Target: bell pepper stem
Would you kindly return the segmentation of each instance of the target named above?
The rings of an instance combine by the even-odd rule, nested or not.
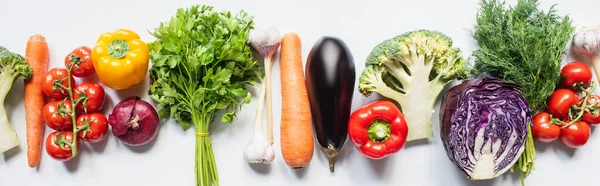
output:
[[[108,46],[108,55],[114,58],[119,59],[125,57],[128,51],[129,51],[129,47],[126,41],[124,40],[113,40]]]
[[[375,120],[369,127],[367,131],[370,139],[375,142],[383,142],[387,140],[390,136],[391,133],[390,124],[387,122],[379,120]]]

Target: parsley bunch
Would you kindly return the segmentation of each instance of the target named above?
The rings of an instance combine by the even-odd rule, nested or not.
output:
[[[244,89],[251,85],[256,85],[262,76],[259,63],[253,57],[251,49],[247,44],[249,32],[253,27],[253,18],[243,11],[235,15],[227,11],[217,12],[210,6],[196,6],[186,9],[178,9],[176,15],[167,22],[163,22],[151,34],[158,39],[149,44],[151,52],[150,57],[153,63],[150,69],[151,86],[149,92],[150,97],[158,103],[160,118],[174,118],[186,130],[193,125],[196,130],[196,163],[195,168],[197,185],[207,186],[212,185],[218,185],[218,177],[211,142],[208,136],[210,123],[214,120],[217,112],[224,110],[220,120],[225,123],[231,123],[239,109],[241,104],[249,103],[251,99],[251,94]]]

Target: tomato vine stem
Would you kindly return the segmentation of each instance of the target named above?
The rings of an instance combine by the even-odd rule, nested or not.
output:
[[[587,107],[588,107],[587,103],[590,96],[592,95],[596,85],[595,84],[593,81],[590,88],[588,89],[583,88],[583,86],[580,86],[581,91],[586,94],[580,106],[574,105],[572,107],[570,111],[569,112],[569,119],[571,119],[571,121],[570,122],[566,122],[562,121],[561,124],[561,128],[565,128],[580,120],[584,114]],[[572,111],[576,111],[577,116],[574,119],[573,116]]]
[[[68,87],[65,87],[61,82],[57,83],[55,81],[55,86],[56,86],[64,90],[68,93],[68,99],[70,100],[72,108],[68,113],[64,113],[71,117],[73,128],[72,126],[73,134],[73,140],[67,141],[63,140],[59,140],[58,143],[63,147],[66,143],[70,148],[74,158],[77,154],[78,145],[77,141],[79,136],[78,133],[83,130],[88,130],[91,122],[85,121],[83,126],[77,126],[77,119],[76,106],[82,102],[85,113],[87,110],[85,103],[87,99],[86,95],[82,95],[76,100],[74,100],[73,86],[75,86],[70,79],[66,82],[68,82]],[[71,70],[77,63],[70,63],[67,67],[67,78],[73,78],[72,77]]]

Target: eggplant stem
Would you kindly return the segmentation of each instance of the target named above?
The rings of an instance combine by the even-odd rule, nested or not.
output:
[[[330,171],[331,172],[333,173],[334,172],[334,168],[335,164],[336,156],[328,156],[328,159]]]
[[[324,152],[324,153],[328,159],[329,166],[330,172],[332,172],[333,173],[335,169],[335,164],[336,158],[339,153],[332,144],[328,144],[326,149],[320,143],[319,146],[322,152]]]

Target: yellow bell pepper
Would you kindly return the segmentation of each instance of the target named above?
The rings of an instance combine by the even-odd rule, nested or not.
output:
[[[117,90],[126,89],[133,85],[140,83],[145,77],[148,70],[149,60],[149,50],[147,44],[140,39],[138,34],[130,30],[124,29],[120,29],[113,32],[107,32],[102,34],[97,41],[96,46],[94,47],[91,55],[94,67],[98,75],[101,82],[108,87]]]

